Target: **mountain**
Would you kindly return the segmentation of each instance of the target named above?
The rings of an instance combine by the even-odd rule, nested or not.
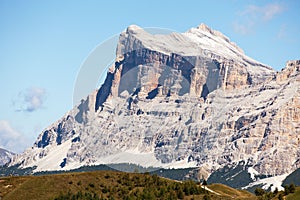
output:
[[[225,167],[233,167],[243,162],[244,169],[254,181],[257,177],[252,174],[266,177],[286,175],[300,167],[300,103],[299,99],[300,81],[300,61],[288,61],[285,68],[279,72],[245,55],[241,49],[221,33],[202,24],[198,27],[191,29],[184,33],[172,33],[168,35],[153,35],[134,25],[130,26],[120,35],[116,53],[116,61],[109,69],[103,85],[70,111],[62,118],[45,129],[38,137],[34,145],[23,153],[13,158],[9,165],[20,164],[21,167],[36,167],[35,171],[54,170],[67,170],[86,165],[93,165],[109,163],[133,163],[146,166],[184,168],[199,167],[199,176],[206,179],[211,174]]]
[[[0,166],[2,166],[9,162],[13,156],[15,154],[11,152],[4,149],[0,148]]]

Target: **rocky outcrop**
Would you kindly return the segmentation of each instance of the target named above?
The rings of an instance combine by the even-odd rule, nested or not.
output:
[[[0,148],[0,166],[2,166],[8,163],[14,155],[15,154],[11,152],[4,149]]]
[[[277,72],[276,77],[276,81],[279,82],[285,81],[291,77],[298,75],[300,72],[300,67],[299,69],[300,63],[299,59],[294,61],[288,61],[285,68],[283,68],[281,72]]]
[[[69,169],[85,165],[118,162],[130,162],[146,166],[181,167],[199,166],[206,170],[201,174],[207,178],[208,174],[222,167],[242,162],[264,175],[278,175],[290,172],[299,167],[300,150],[299,135],[300,131],[299,116],[299,61],[288,61],[286,69],[277,73],[272,69],[244,55],[243,51],[222,34],[203,25],[182,34],[176,33],[168,35],[152,35],[135,26],[131,26],[121,35],[117,51],[117,60],[110,69],[103,85],[78,106],[69,112],[60,120],[49,127],[41,134],[32,148],[13,158],[11,165],[21,162],[23,167],[36,165],[38,170],[50,170]],[[48,165],[42,164],[47,161]]]

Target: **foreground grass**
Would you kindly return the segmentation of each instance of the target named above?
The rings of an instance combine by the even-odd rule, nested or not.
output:
[[[228,198],[237,199],[235,198],[247,200],[255,199],[253,194],[245,190],[238,190],[222,184],[211,184],[213,185],[209,185],[208,188],[220,194],[225,197],[230,197]]]
[[[105,171],[98,171],[96,172],[70,173],[55,175],[16,177],[8,177],[0,178],[0,197],[4,200],[23,200],[28,199],[32,200],[69,199],[152,199],[224,199],[257,199],[254,195],[245,191],[236,190],[232,188],[219,184],[210,185],[207,187],[215,191],[221,195],[209,193],[191,181],[184,182],[182,183],[162,178],[155,175]]]
[[[296,189],[295,193],[291,193],[288,195],[286,197],[287,200],[300,200],[300,187],[296,187]]]

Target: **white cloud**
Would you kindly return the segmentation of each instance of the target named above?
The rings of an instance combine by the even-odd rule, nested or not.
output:
[[[236,22],[233,25],[233,27],[235,31],[236,32],[244,35],[248,34],[253,33],[253,28],[254,24],[251,22],[246,23],[248,24],[244,24]]]
[[[0,147],[11,151],[14,152],[19,153],[23,151],[24,149],[30,145],[29,143],[29,139],[25,137],[11,126],[9,122],[5,120],[0,120]]]
[[[45,89],[37,87],[31,87],[19,93],[18,98],[13,104],[16,106],[16,110],[19,111],[29,112],[33,112],[43,107],[43,104],[46,98],[46,93]]]
[[[233,27],[236,32],[242,34],[247,34],[255,32],[255,28],[256,29],[258,25],[261,25],[266,23],[270,21],[276,16],[283,12],[285,8],[282,4],[276,3],[271,3],[263,6],[249,5],[243,11],[239,12],[237,18],[239,19],[233,23]]]
[[[279,39],[283,39],[287,37],[286,25],[285,27],[285,25],[281,25],[281,26],[277,35],[278,40]]]
[[[264,7],[263,8],[260,12],[264,13],[263,14],[263,18],[266,22],[267,21],[271,20],[274,16],[279,14],[284,11],[284,7],[282,5],[276,4],[270,4]]]
[[[249,5],[245,10],[240,13],[241,16],[248,16],[254,19],[262,19],[266,21],[272,20],[271,19],[275,16],[279,14],[284,11],[284,6],[280,5],[282,4],[275,3],[271,3],[273,4],[268,4],[264,6]]]

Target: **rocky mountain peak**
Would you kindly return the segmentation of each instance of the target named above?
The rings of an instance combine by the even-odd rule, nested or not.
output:
[[[212,91],[218,88],[231,89],[258,84],[273,76],[276,72],[269,67],[258,62],[244,55],[243,51],[220,32],[211,29],[203,23],[199,27],[191,29],[185,33],[173,33],[164,35],[160,34],[151,34],[136,25],[129,26],[125,32],[121,33],[117,49],[117,62],[110,70],[111,75],[106,85],[112,85],[111,89],[104,94],[104,90],[100,90],[98,97],[97,109],[101,106],[104,101],[111,96],[119,96],[123,91],[127,91],[131,94],[137,89],[140,96],[149,97],[150,94],[167,95],[175,95],[188,93],[193,94],[199,97],[205,97]],[[166,70],[172,73],[167,76],[162,76]],[[181,79],[181,82],[175,81]]]
[[[120,35],[117,51],[117,59],[108,72],[104,84],[79,105],[75,107],[62,118],[44,130],[40,135],[34,145],[22,154],[14,157],[10,165],[19,164],[23,167],[30,166],[37,166],[37,171],[48,170],[62,170],[75,168],[84,165],[127,162],[148,166],[175,167],[205,167],[205,176],[222,167],[242,162],[261,175],[270,176],[286,174],[299,167],[300,144],[299,134],[300,130],[299,119],[300,100],[299,93],[300,84],[299,77],[299,61],[290,61],[282,72],[277,73],[271,68],[247,56],[226,37],[204,25],[191,29],[185,33],[173,33],[166,35],[153,35],[136,26],[131,26]]]
[[[244,51],[238,46],[233,42],[231,42],[229,38],[219,31],[215,30],[212,29],[205,24],[203,23],[201,23],[197,28],[198,30],[206,32],[210,34],[218,37],[233,46],[236,50],[242,54],[244,54]],[[194,29],[192,28],[190,31],[191,31]]]
[[[203,30],[203,31],[207,31],[212,33],[212,31],[206,24],[202,23],[196,28]]]
[[[4,149],[0,148],[0,166],[1,166],[9,162],[13,156],[15,154],[11,152]]]
[[[292,70],[294,75],[295,74],[296,74],[300,72],[300,60],[291,60],[287,62],[286,66],[283,70],[283,71],[286,70]]]
[[[291,60],[287,62],[285,68],[282,69],[281,72],[277,72],[276,76],[276,80],[280,82],[283,81],[284,81],[300,74],[300,60]]]
[[[166,54],[166,55],[175,54],[183,56],[198,56],[216,59],[220,61],[229,60],[240,63],[246,66],[258,66],[263,67],[269,70],[273,69],[248,57],[244,54],[243,50],[239,47],[227,37],[220,32],[209,28],[206,24],[201,24],[196,28],[192,28],[184,33],[180,33],[174,32],[170,34],[150,34],[143,29],[136,25],[132,25],[127,28],[127,30],[121,33],[117,51],[117,57],[121,57],[125,54],[134,50],[144,48],[160,52]]]
[[[143,29],[137,25],[131,25],[127,27],[126,32],[128,34],[133,34],[137,33],[141,31],[143,31]]]

